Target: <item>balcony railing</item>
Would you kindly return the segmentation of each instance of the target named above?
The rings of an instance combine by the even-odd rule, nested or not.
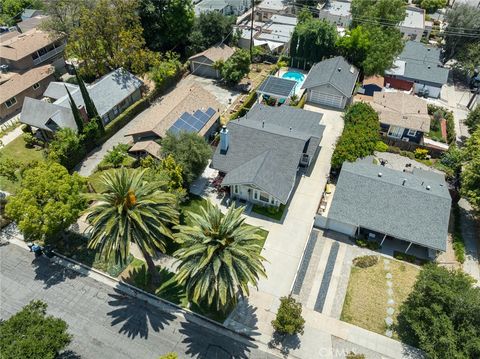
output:
[[[65,48],[66,44],[63,44],[59,46],[48,52],[43,55],[40,56],[33,60],[33,64],[36,65],[37,65],[45,61],[62,52]]]

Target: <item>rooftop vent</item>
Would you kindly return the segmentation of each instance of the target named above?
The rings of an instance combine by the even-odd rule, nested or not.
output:
[[[340,67],[337,69],[339,71],[337,72],[341,72],[342,69]]]
[[[407,180],[408,179],[403,179],[402,184],[402,186],[405,186],[405,184]]]
[[[429,65],[426,67],[429,69],[431,69],[431,66]]]
[[[382,173],[380,171],[378,174],[378,177],[382,177]]]
[[[429,186],[428,184],[426,187],[427,190],[430,190],[431,188],[430,184]]]

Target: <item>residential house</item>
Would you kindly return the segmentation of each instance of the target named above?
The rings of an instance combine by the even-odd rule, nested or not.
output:
[[[16,27],[20,33],[25,33],[31,30],[39,28],[43,22],[49,19],[49,16],[42,15],[38,15],[33,17],[32,17],[21,21],[16,24]]]
[[[459,5],[463,4],[464,5],[468,5],[476,8],[480,8],[480,0],[451,0],[450,3],[451,6]]]
[[[40,98],[50,82],[54,80],[54,68],[50,65],[44,65],[39,67],[33,68],[23,73],[13,72],[4,72],[0,73],[0,120],[6,120],[11,117],[20,112],[26,97]]]
[[[135,143],[142,141],[158,140],[164,137],[169,130],[175,133],[182,131],[189,132],[195,132],[208,139],[215,133],[223,107],[217,100],[215,96],[197,84],[177,86],[160,104],[156,105],[154,109],[145,115],[141,123],[125,135],[132,136]]]
[[[338,27],[343,28],[347,28],[350,26],[352,19],[350,8],[351,8],[351,2],[344,0],[334,0],[330,1],[326,1],[323,5],[320,5],[319,13],[319,19],[323,19],[329,22],[334,24]]]
[[[226,16],[234,15],[237,16],[242,14],[250,8],[251,1],[247,0],[203,0],[195,5],[195,13],[197,17],[202,13],[216,11]]]
[[[272,101],[272,100],[281,104],[288,102],[289,98],[295,93],[295,89],[298,83],[294,80],[287,79],[269,75],[259,86],[256,91],[258,95],[259,103],[263,100],[268,101]]]
[[[401,92],[375,92],[373,95],[373,102],[371,102],[372,107],[377,111],[379,117],[382,134],[388,137],[418,144],[423,144],[423,140],[424,134],[430,132],[430,117],[428,113],[426,101],[418,97]]]
[[[50,100],[37,100],[26,96],[22,109],[20,121],[33,127],[39,130],[44,138],[52,137],[52,133],[61,128],[70,128],[76,131],[77,127],[71,109],[68,95],[65,86],[67,86],[76,104],[79,108],[80,112],[86,116],[85,105],[79,87],[75,85],[58,82],[51,82],[44,94]],[[108,123],[116,117],[132,104],[141,98],[141,88],[143,84],[139,79],[124,69],[117,69],[103,77],[93,84],[86,86],[90,96],[95,105],[96,109],[104,124]]]
[[[356,84],[360,72],[354,66],[350,64],[341,56],[337,56],[320,62],[314,65],[309,72],[302,88],[307,90],[307,101],[313,103],[340,109],[344,109],[347,104],[350,103]]]
[[[442,86],[447,83],[449,70],[443,67],[440,58],[441,54],[440,49],[432,46],[426,45],[422,43],[413,41],[407,41],[403,51],[394,62],[394,66],[385,72],[385,86],[406,91],[412,91],[420,96],[436,98],[440,97]]]
[[[277,206],[287,203],[294,189],[297,178],[299,167],[308,167],[314,165],[325,126],[320,124],[322,114],[286,106],[274,107],[257,104],[243,117],[231,121],[220,131],[220,143],[213,156],[211,166],[224,175],[222,185],[228,188],[232,197],[265,206]]]
[[[267,21],[275,14],[279,15],[292,14],[292,5],[286,0],[265,0],[258,4],[255,8],[255,19],[263,22]]]
[[[24,21],[33,17],[43,15],[43,11],[42,10],[34,9],[24,9],[24,10],[21,15],[21,20]]]
[[[407,6],[406,11],[406,16],[404,20],[399,24],[399,28],[405,38],[414,41],[420,41],[423,35],[424,35],[428,38],[431,31],[431,23],[426,24],[425,17],[425,10],[414,6]]]
[[[44,64],[51,63],[57,68],[62,68],[66,65],[63,59],[63,54],[66,44],[66,38],[53,37],[47,33],[34,28],[28,31],[21,33],[16,31],[11,33],[8,37],[0,37],[0,65],[6,65],[9,70],[25,71],[39,65]]]
[[[371,158],[352,163],[344,162],[335,189],[330,207],[326,215],[325,228],[346,234],[351,237],[362,236],[377,240],[381,245],[398,247],[406,253],[410,252],[423,253],[424,257],[435,258],[437,253],[446,251],[449,220],[451,205],[451,197],[443,174],[414,168],[411,173],[399,171],[373,164]]]
[[[232,48],[224,44],[212,47],[200,53],[194,55],[189,58],[190,63],[190,67],[191,73],[199,76],[213,78],[220,78],[221,76],[220,71],[214,67],[215,63],[219,61],[225,61],[229,59],[233,54],[235,50]]]

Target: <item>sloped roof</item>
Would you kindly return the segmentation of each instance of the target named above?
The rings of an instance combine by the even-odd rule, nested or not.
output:
[[[351,97],[358,77],[359,71],[354,66],[349,64],[343,57],[338,56],[320,62],[314,65],[311,69],[302,87],[302,88],[307,89],[328,84],[334,87],[346,97]]]
[[[227,173],[223,181],[224,185],[244,184],[254,186],[270,194],[283,203],[287,202],[295,180],[298,166],[303,153],[308,153],[312,158],[317,150],[323,134],[324,126],[320,124],[321,114],[286,106],[280,107],[272,107],[256,104],[247,115],[228,124],[229,136],[229,147],[227,153],[221,153],[219,145],[213,157],[212,167],[222,172]]]
[[[20,117],[21,122],[35,127],[49,131],[54,131],[60,128],[70,128],[75,131],[77,131],[77,127],[70,108],[66,108],[53,103],[26,97],[24,101]]]
[[[49,19],[49,16],[41,15],[36,15],[38,16],[31,17],[24,20],[16,24],[16,25],[20,32],[24,33],[30,30],[35,29],[45,21]]]
[[[53,75],[54,71],[53,66],[49,65],[46,65],[31,69],[23,74],[16,74],[12,76],[9,80],[4,83],[0,85],[0,104],[2,104],[9,99],[19,94],[35,84],[48,77]]]
[[[429,132],[430,128],[430,116],[428,115],[427,102],[421,98],[402,92],[375,92],[373,96],[373,103],[371,103],[372,107],[377,111],[381,123],[398,126],[423,132]]]
[[[158,159],[160,159],[160,154],[161,146],[156,142],[152,140],[147,140],[149,141],[139,141],[134,144],[129,150],[129,152],[134,152],[144,151],[146,152],[152,156]]]
[[[297,83],[296,81],[278,77],[270,75],[261,83],[257,90],[257,92],[268,95],[271,95],[276,97],[287,98],[293,93]]]
[[[67,87],[70,92],[71,93],[77,90],[78,90],[78,85],[68,83],[64,82],[60,82],[52,81],[54,82],[50,82],[48,86],[43,95],[47,97],[49,97],[56,100],[68,95],[66,90],[65,87]]]
[[[203,56],[209,59],[213,62],[219,61],[220,60],[225,61],[231,57],[235,51],[234,49],[224,44],[223,44],[219,46],[213,46],[204,51],[194,55],[189,58],[189,60],[190,60]]]
[[[54,37],[47,33],[36,29],[31,30],[21,34],[19,32],[16,36],[6,39],[0,38],[2,40],[0,44],[0,57],[14,61],[19,60],[48,45],[53,43],[59,39],[59,37]]]
[[[363,161],[359,161],[355,163],[344,163],[337,183],[331,206],[328,213],[328,217],[348,224],[359,226],[433,249],[445,251],[447,239],[451,202],[451,198],[444,177],[437,174],[433,175],[427,171],[415,170],[413,174],[398,171]]]

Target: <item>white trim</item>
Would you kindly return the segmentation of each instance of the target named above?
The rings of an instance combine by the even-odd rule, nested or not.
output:
[[[417,132],[416,130],[408,129],[408,136],[416,136]]]
[[[17,103],[16,97],[14,95],[13,97],[4,102],[4,103],[7,109],[8,108],[9,108],[13,106]],[[8,106],[7,102],[10,102],[8,101],[13,102],[9,105]]]
[[[36,90],[40,87],[40,83],[38,82],[34,84],[33,84],[32,88],[34,89],[32,90]]]

